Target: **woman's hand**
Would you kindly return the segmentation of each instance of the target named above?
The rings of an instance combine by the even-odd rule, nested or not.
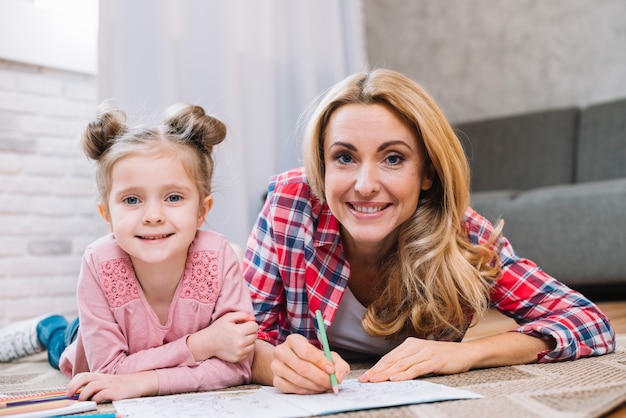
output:
[[[409,337],[404,342],[381,358],[374,366],[357,379],[361,382],[372,382],[409,380],[429,373],[444,374],[450,374],[462,372],[469,370],[471,366],[465,345],[455,342],[446,342],[427,340]]]
[[[100,373],[80,373],[73,377],[68,385],[66,393],[68,397],[73,395],[80,389],[82,389],[78,399],[82,401],[91,400],[97,402],[111,401],[146,396],[153,396],[158,394],[158,381],[155,370],[136,373],[120,375],[116,375]]]
[[[285,342],[274,348],[274,357],[271,363],[271,369],[273,373],[273,386],[285,393],[309,394],[326,392],[332,388],[330,381],[330,374],[334,372],[340,384],[350,370],[350,366],[336,352],[331,352],[333,362],[327,359],[323,352],[308,342],[304,336],[297,334],[290,334]]]
[[[190,335],[187,340],[187,344],[196,361],[203,361],[211,357],[216,357],[224,361],[235,363],[245,360],[250,354],[254,350],[258,327],[254,317],[250,314],[243,312],[232,312],[224,315],[213,322],[206,328]]]
[[[413,379],[428,374],[451,374],[464,372],[472,369],[519,364],[524,364],[536,361],[538,353],[554,348],[554,341],[534,337],[516,332],[507,332],[500,334],[465,342],[449,342],[426,340],[410,337],[397,347],[384,356],[369,370],[359,377],[359,381],[366,382],[396,381]]]

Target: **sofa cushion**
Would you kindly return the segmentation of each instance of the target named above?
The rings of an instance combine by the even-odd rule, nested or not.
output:
[[[626,177],[626,100],[620,100],[591,106],[581,110],[578,150],[578,162],[576,170],[576,181],[580,182],[620,178]]]
[[[499,220],[503,218],[510,210],[511,203],[520,192],[511,190],[497,190],[489,191],[473,192],[471,196],[471,206],[483,216],[488,219],[494,224]]]
[[[578,108],[567,108],[459,124],[455,127],[469,160],[472,174],[471,184],[474,191],[512,189],[523,190],[539,187],[574,182],[574,158],[578,112]]]
[[[546,272],[570,286],[624,283],[626,279],[626,197],[626,178],[621,179],[539,188],[517,194],[509,192],[487,192],[473,193],[471,203],[474,209],[485,216],[493,222],[500,218],[505,220],[504,233],[520,256],[533,260]]]

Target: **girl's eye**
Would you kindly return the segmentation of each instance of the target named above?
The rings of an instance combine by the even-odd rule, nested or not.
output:
[[[130,196],[123,199],[123,202],[129,205],[135,205],[139,203],[139,199],[137,197],[133,196]]]
[[[179,195],[171,195],[167,197],[167,201],[173,203],[178,202],[182,200],[182,197]]]

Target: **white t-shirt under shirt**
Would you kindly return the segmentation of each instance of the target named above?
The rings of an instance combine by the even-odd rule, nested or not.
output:
[[[392,350],[405,340],[405,336],[397,337],[391,340],[383,337],[374,337],[367,334],[362,325],[361,321],[367,309],[356,298],[351,291],[349,287],[347,287],[344,294],[331,325],[327,330],[329,344],[333,350],[339,352],[347,361],[350,356],[350,352],[359,354],[355,359],[370,357],[380,357]]]

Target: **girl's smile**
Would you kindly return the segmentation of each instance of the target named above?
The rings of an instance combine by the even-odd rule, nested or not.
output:
[[[164,234],[162,235],[155,235],[151,236],[147,235],[142,236],[138,236],[136,237],[145,240],[157,240],[164,239],[173,235],[174,234]]]
[[[185,169],[179,158],[164,151],[156,155],[133,155],[122,159],[113,166],[111,174],[111,190],[106,207],[101,206],[101,212],[114,234],[121,248],[130,255],[139,278],[142,268],[142,263],[167,267],[184,263],[188,249],[195,236],[197,228],[201,225],[210,206],[205,202],[201,205],[199,194],[195,185]]]

